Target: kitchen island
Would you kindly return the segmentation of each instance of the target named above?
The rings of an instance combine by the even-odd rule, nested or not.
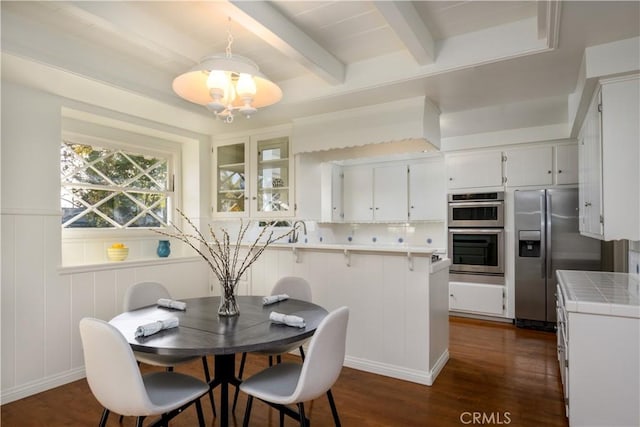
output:
[[[639,291],[640,281],[637,275],[622,273],[558,270],[557,274],[558,280],[557,298],[558,314],[558,355],[568,418],[570,426],[640,426],[640,325],[640,302]]]
[[[345,305],[350,307],[345,366],[431,386],[448,359],[449,330],[448,321],[448,259],[431,260],[435,250],[422,247],[368,245],[302,244],[278,244],[269,246],[240,284],[240,294],[268,295],[276,281],[281,277],[291,275],[303,277],[311,284],[314,302],[329,310]]]

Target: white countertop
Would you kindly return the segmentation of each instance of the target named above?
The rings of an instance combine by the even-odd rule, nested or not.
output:
[[[564,297],[566,310],[572,312],[640,318],[640,280],[638,275],[624,273],[558,270],[557,277]]]
[[[374,244],[370,245],[352,244],[310,243],[273,243],[267,248],[286,248],[305,249],[351,251],[395,252],[402,253],[409,253],[419,255],[430,255],[435,253],[442,254],[444,253],[444,249],[434,248],[428,248],[424,246],[407,246],[399,244],[395,245]]]

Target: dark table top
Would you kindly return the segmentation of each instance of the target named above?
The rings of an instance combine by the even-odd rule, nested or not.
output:
[[[217,315],[220,297],[205,297],[181,300],[186,302],[186,310],[182,311],[152,306],[120,314],[109,322],[119,329],[135,351],[167,355],[199,356],[209,354],[217,355],[256,351],[295,342],[312,336],[320,322],[328,314],[325,309],[312,303],[294,299],[290,299],[266,306],[262,306],[262,296],[239,296],[237,299],[241,315],[232,317],[221,317]],[[179,327],[161,331],[151,336],[136,338],[135,331],[138,326],[148,323],[169,318],[176,316],[179,320]],[[300,328],[271,323],[268,316],[272,311],[299,316],[305,319],[306,327]]]

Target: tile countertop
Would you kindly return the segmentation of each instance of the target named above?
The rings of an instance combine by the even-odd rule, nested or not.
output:
[[[570,312],[640,318],[640,277],[634,274],[590,271],[580,271],[558,270],[557,277],[564,297],[566,310]]]

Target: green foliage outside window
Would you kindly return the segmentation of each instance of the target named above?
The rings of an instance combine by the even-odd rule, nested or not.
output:
[[[61,144],[61,192],[62,226],[66,228],[124,228],[161,227],[167,225],[167,199],[171,194],[169,182],[169,159],[161,156],[151,156],[124,150],[99,147],[66,141]]]

